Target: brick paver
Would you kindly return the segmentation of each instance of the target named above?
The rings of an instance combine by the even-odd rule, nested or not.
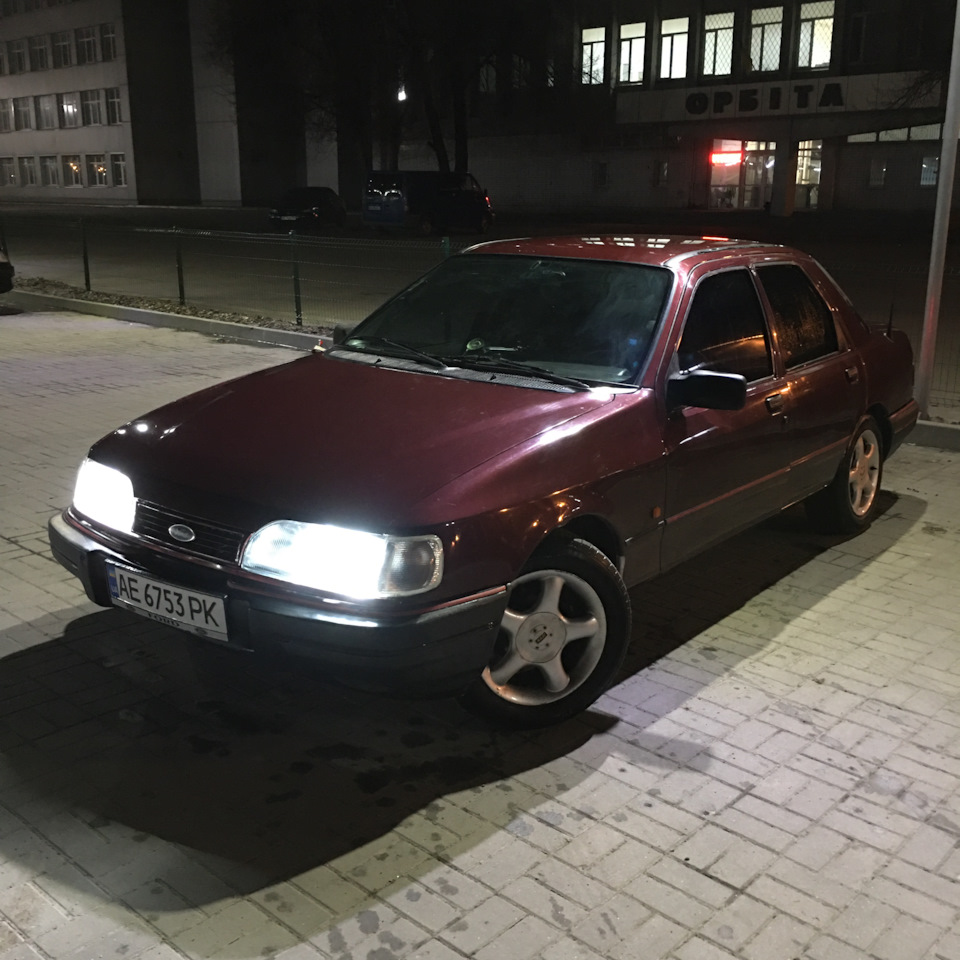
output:
[[[74,471],[90,442],[132,416],[198,387],[293,357],[289,351],[223,343],[192,334],[64,313],[28,314],[0,311],[0,960],[124,957],[128,960],[330,960],[578,960],[960,959],[960,589],[960,478],[954,453],[907,445],[887,466],[883,514],[864,535],[847,541],[812,534],[797,508],[637,590],[635,644],[622,680],[587,716],[556,729],[515,735],[489,730],[450,702],[402,703],[341,691],[282,668],[256,675],[173,631],[118,611],[95,609],[48,553],[44,524],[68,499]],[[309,429],[350,411],[288,411]]]

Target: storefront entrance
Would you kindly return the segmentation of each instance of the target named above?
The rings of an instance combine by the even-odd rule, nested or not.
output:
[[[774,158],[777,143],[773,141],[745,141],[715,140],[711,161],[710,207],[718,209],[761,210],[770,202],[773,184]]]
[[[713,150],[711,154],[710,207],[714,209],[747,210],[767,209],[772,197],[776,146],[776,141],[738,141],[717,139],[713,141]],[[809,210],[817,207],[821,167],[821,141],[802,141],[798,146],[795,210]]]

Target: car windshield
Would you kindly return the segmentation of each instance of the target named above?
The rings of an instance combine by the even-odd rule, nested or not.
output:
[[[634,380],[646,360],[673,278],[667,269],[634,264],[582,259],[539,258],[526,256],[469,254],[452,257],[371,315],[351,332],[347,347],[380,350],[387,341],[444,359],[450,365],[492,364],[498,361],[516,369],[525,364],[536,377],[536,369],[589,382],[628,383]]]

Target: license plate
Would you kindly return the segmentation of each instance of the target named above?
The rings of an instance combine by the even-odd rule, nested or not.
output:
[[[366,208],[370,211],[377,211],[381,210],[381,204],[377,203],[370,203]]]
[[[295,215],[282,215],[279,219],[283,221],[294,221],[299,218]]]
[[[106,568],[111,595],[115,605],[132,610],[150,619],[212,639],[228,641],[224,601],[221,597],[184,588],[107,562]]]

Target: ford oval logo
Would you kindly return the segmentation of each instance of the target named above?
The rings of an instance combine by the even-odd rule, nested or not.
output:
[[[180,542],[187,543],[193,541],[196,537],[194,530],[185,524],[174,524],[168,528],[169,535],[174,539]]]

